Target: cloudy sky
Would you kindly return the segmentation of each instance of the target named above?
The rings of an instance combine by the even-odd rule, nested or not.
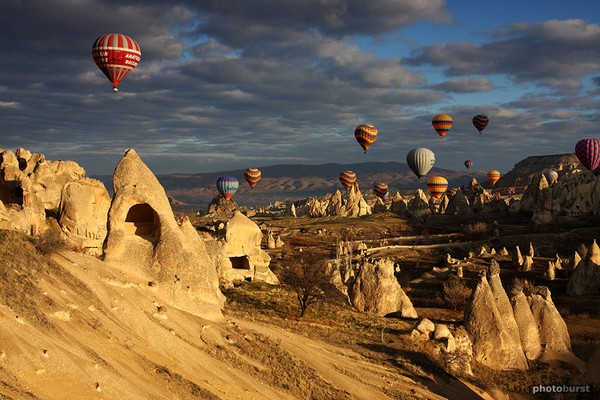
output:
[[[45,154],[49,160],[71,159],[80,163],[90,174],[110,174],[126,148],[134,147],[155,173],[204,172],[282,164],[352,163],[374,161],[405,161],[406,153],[414,147],[428,147],[436,153],[436,167],[460,170],[465,159],[473,159],[474,169],[485,171],[493,168],[506,172],[526,156],[572,152],[579,138],[599,137],[600,103],[600,3],[596,0],[450,0],[204,0],[200,1],[108,0],[1,0],[0,13],[0,148],[14,150],[20,147]],[[91,58],[91,45],[99,35],[114,32],[129,35],[142,46],[142,60],[136,69],[120,83],[117,94]],[[380,130],[378,139],[365,156],[353,136],[354,128],[361,123],[372,123]],[[431,125],[433,115],[449,112],[454,118],[454,127],[442,141]],[[488,114],[490,123],[480,136],[470,122],[475,114]]]

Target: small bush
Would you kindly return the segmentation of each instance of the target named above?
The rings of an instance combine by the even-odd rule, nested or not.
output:
[[[472,292],[472,289],[468,288],[465,282],[460,278],[452,274],[449,279],[443,284],[443,294],[444,298],[449,306],[454,310],[463,309],[466,303],[466,301],[470,296]]]
[[[62,232],[57,222],[55,221],[51,221],[50,226],[46,231],[41,234],[34,237],[33,242],[35,246],[42,254],[47,255],[58,252],[64,250],[69,249],[69,244],[66,239],[62,236]]]
[[[485,235],[488,231],[488,225],[484,222],[479,222],[472,224],[468,224],[465,228],[466,233],[473,236],[481,236]]]

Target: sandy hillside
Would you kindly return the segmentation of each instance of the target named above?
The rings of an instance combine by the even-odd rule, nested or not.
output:
[[[435,376],[427,386],[400,375],[398,370],[371,362],[352,350],[290,332],[274,326],[249,320],[224,318],[220,321],[207,321],[161,302],[161,287],[149,284],[145,277],[81,254],[68,251],[47,255],[40,253],[26,237],[16,232],[0,231],[0,260],[2,264],[0,279],[0,397],[14,399],[287,399],[300,398],[328,399],[447,398],[479,398],[476,390],[459,381],[445,379],[437,386]]]

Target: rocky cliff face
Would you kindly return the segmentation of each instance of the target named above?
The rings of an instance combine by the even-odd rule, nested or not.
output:
[[[574,153],[562,154],[538,156],[531,156],[517,163],[512,170],[503,175],[495,185],[496,188],[516,187],[529,185],[534,176],[545,172],[549,170],[553,170],[557,171],[559,175],[558,179],[576,169],[582,169],[583,167]]]

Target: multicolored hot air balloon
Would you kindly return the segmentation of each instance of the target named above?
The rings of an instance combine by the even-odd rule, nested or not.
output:
[[[222,176],[217,179],[216,184],[217,189],[223,198],[230,199],[236,192],[238,190],[239,184],[238,180],[234,177],[228,176]]]
[[[552,170],[549,170],[545,172],[545,176],[549,185],[551,186],[555,184],[557,182],[558,178],[558,174],[556,171]]]
[[[491,170],[487,173],[487,177],[490,183],[493,185],[500,179],[501,175],[501,173],[497,170]]]
[[[135,69],[141,59],[141,49],[137,42],[126,35],[115,33],[103,35],[96,39],[92,47],[92,55],[95,62],[98,67],[113,84],[113,91],[117,93],[119,82],[134,69]]]
[[[452,128],[453,120],[451,116],[447,114],[440,114],[433,117],[432,121],[432,125],[439,135],[442,140],[451,128]]]
[[[433,166],[435,162],[435,157],[434,153],[430,150],[426,148],[417,148],[410,150],[406,157],[406,160],[409,167],[415,174],[419,179],[419,180],[429,172]]]
[[[467,169],[470,169],[472,167],[473,163],[471,160],[466,160],[465,159],[464,164]]]
[[[354,184],[356,181],[356,175],[353,171],[349,170],[346,170],[339,174],[339,180],[342,185],[346,190],[350,190],[350,189]]]
[[[252,188],[256,186],[256,184],[260,181],[261,177],[261,171],[257,168],[248,168],[244,173],[244,177],[247,182],[250,186]]]
[[[593,138],[579,140],[575,147],[575,153],[580,162],[588,169],[592,171],[596,169],[600,166],[600,140]]]
[[[489,123],[489,118],[485,115],[480,114],[475,116],[474,116],[472,121],[474,126],[479,132],[480,135],[485,128],[486,128]]]
[[[373,190],[376,195],[380,198],[383,199],[386,195],[388,192],[388,185],[382,182],[378,182],[380,183],[375,184]]]
[[[448,188],[446,192],[446,196],[449,198],[453,197],[458,192],[459,188]]]
[[[448,181],[444,177],[438,176],[433,177],[429,178],[427,183],[427,187],[432,197],[438,199],[442,197],[446,191],[448,187]]]
[[[375,141],[377,139],[378,131],[373,125],[368,124],[364,124],[358,126],[355,130],[354,134],[356,139],[359,144],[363,149],[365,154],[366,154],[370,147]]]

